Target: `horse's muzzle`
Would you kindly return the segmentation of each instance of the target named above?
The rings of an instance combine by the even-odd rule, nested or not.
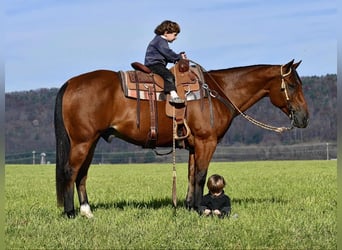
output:
[[[299,111],[295,111],[297,112],[293,112],[291,119],[293,120],[293,126],[299,128],[306,128],[309,122],[309,116],[307,112]]]

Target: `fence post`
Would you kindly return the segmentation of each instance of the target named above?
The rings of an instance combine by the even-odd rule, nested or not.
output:
[[[33,155],[32,160],[32,164],[35,165],[35,153],[36,153],[33,149],[32,153]]]
[[[46,164],[46,155],[43,151],[43,153],[41,153],[41,159],[40,164]]]

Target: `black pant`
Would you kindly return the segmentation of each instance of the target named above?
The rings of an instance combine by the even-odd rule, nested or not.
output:
[[[165,65],[159,64],[155,64],[147,67],[150,68],[152,72],[161,76],[164,80],[164,92],[165,94],[169,94],[171,90],[176,90],[175,83],[175,79],[174,75],[170,72],[171,71],[164,66]]]

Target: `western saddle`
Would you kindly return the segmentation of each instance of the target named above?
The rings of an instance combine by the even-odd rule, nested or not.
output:
[[[151,148],[155,148],[155,144],[157,140],[158,132],[158,122],[156,108],[156,102],[165,102],[165,112],[167,116],[173,119],[177,127],[177,134],[174,138],[179,141],[185,139],[191,134],[185,118],[186,114],[186,106],[188,101],[198,100],[203,98],[205,94],[201,91],[200,82],[204,82],[202,69],[198,65],[190,66],[189,60],[185,59],[180,59],[170,70],[175,76],[177,92],[180,97],[185,100],[185,105],[171,105],[169,102],[169,95],[165,96],[163,91],[164,87],[164,81],[161,76],[155,74],[147,67],[139,62],[135,62],[131,64],[134,70],[128,71],[120,71],[122,88],[126,97],[136,99],[137,101],[137,116],[136,120],[138,128],[140,124],[140,100],[148,100],[150,108],[150,129],[147,142],[145,147]]]

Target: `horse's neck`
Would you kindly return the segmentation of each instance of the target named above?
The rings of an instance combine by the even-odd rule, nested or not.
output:
[[[271,71],[266,71],[266,66],[255,66],[254,68],[250,67],[246,67],[230,70],[223,71],[217,74],[213,74],[214,77],[223,89],[226,95],[232,103],[238,107],[241,111],[245,111],[259,101],[259,100],[268,95],[271,82],[271,80],[275,78],[275,74],[270,74]]]

